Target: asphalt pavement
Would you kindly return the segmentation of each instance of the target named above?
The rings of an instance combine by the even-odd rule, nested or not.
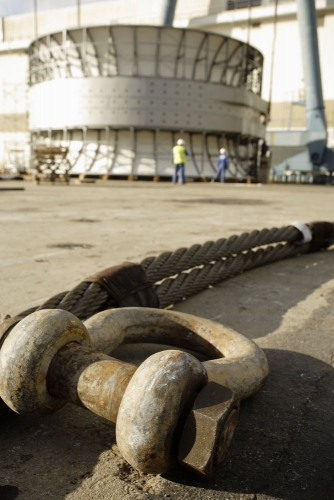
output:
[[[51,416],[23,417],[10,412],[1,421],[0,500],[58,499],[79,500],[128,498],[133,499],[328,500],[334,499],[334,443],[333,420],[334,370],[333,308],[334,288],[334,247],[324,251],[305,255],[276,263],[241,274],[176,305],[174,309],[207,318],[230,327],[253,340],[264,350],[269,362],[270,374],[265,385],[257,394],[243,402],[238,426],[227,457],[213,480],[202,480],[180,467],[160,476],[141,474],[131,468],[121,456],[116,444],[114,425],[70,404]],[[1,269],[0,314],[14,314],[41,303],[56,293],[71,289],[86,277],[105,268],[126,261],[139,262],[145,257],[257,229],[285,226],[294,221],[333,220],[334,186],[215,184],[190,182],[183,186],[164,182],[99,181],[93,184],[80,184],[72,179],[70,186],[17,181],[1,182],[0,193],[0,265]],[[10,191],[9,187],[25,189]]]

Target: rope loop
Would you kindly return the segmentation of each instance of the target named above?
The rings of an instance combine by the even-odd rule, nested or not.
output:
[[[65,309],[81,319],[86,319],[103,310],[126,306],[129,300],[139,300],[141,306],[157,307],[166,308],[226,279],[251,269],[301,254],[324,249],[334,243],[334,224],[329,222],[316,222],[309,224],[295,222],[286,227],[257,230],[212,241],[207,241],[203,245],[195,244],[188,248],[182,247],[173,252],[164,252],[158,256],[147,257],[138,264],[127,264],[129,268],[123,270],[121,274],[114,274],[108,270],[86,279],[70,291],[59,293],[38,307],[21,312],[18,316],[24,317],[36,310],[47,309]],[[132,275],[136,269],[138,276],[130,278],[128,274],[131,268]]]

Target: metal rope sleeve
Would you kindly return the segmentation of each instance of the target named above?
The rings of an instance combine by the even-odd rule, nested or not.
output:
[[[208,241],[202,245],[194,245],[189,248],[181,248],[173,252],[165,252],[156,257],[148,257],[140,263],[145,270],[149,280],[156,284],[156,290],[160,300],[161,308],[167,307],[227,278],[253,268],[306,252],[310,247],[306,245],[296,245],[301,239],[301,233],[296,227],[289,226],[281,228],[265,229],[242,234],[238,236],[234,235],[226,239],[220,239],[215,242]],[[23,317],[37,310],[51,308],[58,308],[70,311],[81,319],[85,319],[102,310],[112,308],[117,306],[100,284],[83,281],[71,291],[63,292],[52,297],[40,306],[22,312],[18,315]],[[251,250],[266,245],[278,243],[283,241],[289,242],[285,245],[277,245],[255,251]]]

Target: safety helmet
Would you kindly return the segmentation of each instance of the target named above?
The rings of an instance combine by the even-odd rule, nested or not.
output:
[[[225,154],[226,150],[223,148],[220,149],[220,154]]]
[[[182,139],[178,139],[177,141],[177,145],[185,145],[185,141]]]

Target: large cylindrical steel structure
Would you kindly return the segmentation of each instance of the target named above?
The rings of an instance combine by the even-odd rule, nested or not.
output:
[[[179,137],[185,138],[189,154],[186,170],[187,176],[196,177],[212,176],[219,148],[225,146],[231,158],[228,176],[235,178],[244,178],[255,160],[258,140],[264,138],[265,130],[261,118],[267,111],[267,104],[260,98],[263,58],[260,52],[249,45],[225,36],[199,31],[167,27],[116,25],[67,30],[38,38],[30,45],[30,128],[33,146],[44,138],[68,144],[71,173],[84,173],[118,175],[169,176],[172,172],[170,158],[172,146]]]

